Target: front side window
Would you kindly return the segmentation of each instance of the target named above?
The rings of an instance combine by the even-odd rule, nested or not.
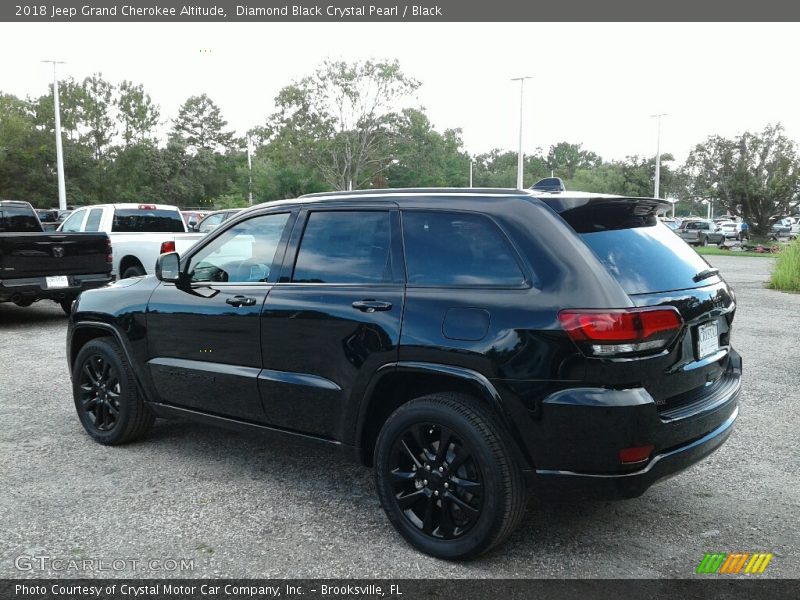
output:
[[[258,216],[239,223],[216,238],[192,257],[189,269],[190,281],[195,282],[257,283],[267,281],[272,268],[277,248],[289,217],[288,213]]]
[[[481,215],[427,211],[403,211],[403,231],[409,285],[519,287],[525,284],[525,278],[515,254],[505,236],[493,221]]]
[[[391,213],[387,211],[333,211],[329,212],[312,212],[307,221],[294,269],[293,282],[305,283],[379,284],[394,281],[396,276],[391,245]]]
[[[62,225],[60,230],[63,232],[79,232],[83,219],[85,215],[85,211],[77,211],[71,215],[66,219]]]
[[[221,214],[212,215],[205,219],[201,223],[198,231],[201,233],[209,233],[219,225],[223,221],[224,214],[220,213]]]

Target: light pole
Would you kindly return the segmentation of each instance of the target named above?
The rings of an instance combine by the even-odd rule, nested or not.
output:
[[[517,171],[517,181],[516,185],[517,189],[522,189],[523,185],[523,117],[524,107],[523,103],[524,95],[524,81],[533,78],[529,76],[520,76],[522,77],[512,78],[511,81],[520,81],[520,109],[519,132],[518,162]]]
[[[53,84],[55,124],[57,163],[58,190],[59,194],[59,210],[67,210],[66,199],[62,144],[60,112],[58,82],[56,64],[64,64],[64,61],[47,60],[43,60],[42,63],[51,63],[53,66],[53,72],[54,80]]]
[[[472,188],[473,186],[473,160],[474,159],[470,158],[469,169],[469,186],[467,187]]]
[[[248,201],[250,206],[254,205],[253,204],[252,179],[252,169],[251,146],[251,139],[248,133],[247,138],[247,153],[248,175]]]
[[[657,118],[657,144],[655,166],[655,173],[654,196],[655,198],[659,198],[660,177],[660,145],[661,123],[661,118],[668,115],[665,113],[658,113],[660,114],[651,115],[651,118]]]

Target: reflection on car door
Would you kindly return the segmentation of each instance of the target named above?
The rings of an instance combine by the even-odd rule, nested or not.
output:
[[[290,242],[286,264],[279,283],[274,286],[266,300],[262,316],[262,336],[263,370],[259,379],[259,386],[268,424],[340,440],[347,423],[354,424],[355,418],[344,410],[348,398],[363,392],[367,377],[380,365],[396,361],[404,296],[404,274],[398,212],[381,207],[370,208],[361,203],[358,208],[301,211]]]
[[[191,409],[258,422],[265,420],[258,393],[257,381],[261,366],[259,314],[277,274],[274,270],[288,238],[289,212],[256,216],[239,223],[215,237],[191,255],[186,270],[191,282],[187,287],[162,282],[152,295],[148,306],[147,319],[150,372],[161,401]]]

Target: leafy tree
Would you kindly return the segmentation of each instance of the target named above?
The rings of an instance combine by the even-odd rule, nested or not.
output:
[[[179,110],[178,116],[175,120],[171,137],[183,142],[190,151],[206,150],[214,152],[228,149],[234,146],[234,132],[224,130],[229,123],[223,119],[221,109],[205,94],[188,98]]]
[[[547,167],[557,176],[572,179],[578,169],[590,169],[602,164],[602,160],[598,155],[593,152],[582,149],[582,144],[574,144],[566,142],[562,142],[551,146],[546,159]]]
[[[690,190],[693,197],[718,199],[729,213],[739,216],[749,223],[756,235],[767,235],[771,218],[796,210],[800,202],[800,169],[796,144],[786,136],[781,124],[766,126],[761,133],[746,132],[731,139],[714,135],[695,147],[686,161],[686,168],[690,181]]]
[[[518,157],[517,152],[496,150],[476,156],[473,177],[475,187],[488,187],[511,188],[516,187]],[[536,154],[523,156],[524,186],[529,187],[538,180],[549,175],[549,171],[546,162],[539,148]]]
[[[460,137],[461,130],[451,129],[441,133],[435,131],[427,116],[421,110],[405,109],[399,119],[393,142],[393,159],[379,181],[373,182],[376,187],[433,187],[441,186],[463,187],[468,185],[469,157],[463,149],[463,143]]]
[[[420,83],[402,73],[397,61],[368,61],[349,64],[342,61],[326,61],[313,76],[307,77],[282,89],[276,98],[277,112],[270,117],[267,128],[263,130],[270,142],[289,146],[300,161],[313,165],[325,182],[335,189],[357,188],[371,183],[377,174],[390,164],[392,139],[398,120],[397,104],[415,91]]]
[[[135,85],[129,81],[123,81],[119,86],[119,93],[115,103],[120,115],[123,130],[122,134],[125,146],[129,146],[134,143],[139,143],[153,140],[153,131],[158,124],[160,116],[160,109],[152,100],[149,94],[145,92],[141,84]]]
[[[113,113],[114,105],[113,98],[115,91],[115,86],[104,80],[101,74],[97,73],[84,79],[80,108],[80,122],[86,131],[82,139],[92,147],[96,160],[106,158],[116,131],[115,120]]]

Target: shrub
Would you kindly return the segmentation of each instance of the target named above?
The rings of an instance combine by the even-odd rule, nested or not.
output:
[[[771,277],[770,288],[786,291],[800,291],[800,237],[793,242],[785,247],[779,254]]]

